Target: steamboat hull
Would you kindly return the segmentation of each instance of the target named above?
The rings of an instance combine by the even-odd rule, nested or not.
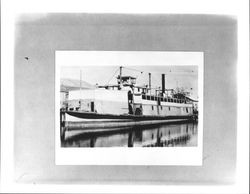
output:
[[[147,121],[152,120],[152,121],[156,120],[160,121],[161,120],[191,120],[195,119],[196,116],[194,115],[178,115],[164,116],[158,115],[160,116],[150,115],[128,115],[130,114],[124,115],[105,114],[92,113],[88,112],[69,111],[64,112],[66,113],[77,118],[88,119],[126,119],[134,121]]]
[[[157,116],[135,115],[118,115],[104,114],[92,113],[72,111],[65,112],[61,112],[61,118],[68,114],[72,116],[84,119],[83,121],[65,121],[63,118],[61,121],[61,140],[65,140],[65,132],[74,132],[71,137],[76,136],[83,134],[107,133],[117,132],[126,130],[130,130],[136,127],[149,126],[153,126],[163,124],[168,124],[188,122],[192,122],[196,120],[195,115],[181,116]]]

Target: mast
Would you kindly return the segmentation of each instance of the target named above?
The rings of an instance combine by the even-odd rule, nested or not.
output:
[[[149,86],[150,96],[151,94],[151,73],[149,73]]]

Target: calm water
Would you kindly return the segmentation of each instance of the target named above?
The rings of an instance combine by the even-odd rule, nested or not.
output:
[[[61,143],[63,147],[160,147],[183,146],[197,146],[197,129],[198,123],[183,123],[181,124],[177,124],[159,125],[152,127],[142,127],[122,129],[122,131],[113,133],[105,134],[91,134],[85,135],[71,136],[73,134],[68,134],[72,137]]]

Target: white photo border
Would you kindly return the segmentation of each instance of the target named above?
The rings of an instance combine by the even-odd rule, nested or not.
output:
[[[55,51],[55,65],[56,67],[55,76],[55,143],[56,165],[179,165],[200,166],[202,165],[203,131],[203,80],[204,52],[195,52],[153,51]],[[60,66],[76,66],[94,64],[93,60],[95,55],[102,59],[101,61],[105,61],[106,64],[105,58],[112,60],[112,56],[114,56],[119,64],[126,64],[122,59],[133,57],[139,58],[153,55],[156,63],[157,59],[162,59],[163,57],[171,59],[167,63],[173,66],[178,65],[186,66],[191,65],[198,66],[198,85],[199,107],[198,141],[197,146],[193,147],[158,147],[149,149],[145,148],[112,147],[106,148],[66,148],[60,146]],[[165,63],[157,63],[158,65],[162,65]],[[146,63],[142,63],[145,65],[150,65]],[[99,67],[102,64],[98,64]]]

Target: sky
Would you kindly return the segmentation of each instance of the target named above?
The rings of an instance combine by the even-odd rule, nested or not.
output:
[[[198,67],[202,67],[203,63],[203,52],[174,52],[152,51],[56,51],[56,66],[60,68],[60,78],[68,78],[80,80],[80,72],[82,72],[82,80],[94,85],[96,84],[100,85],[117,84],[116,78],[119,73],[119,67],[122,66],[122,75],[129,75],[137,78],[136,85],[142,86],[144,85],[148,85],[149,79],[148,73],[151,73],[151,84],[152,88],[161,87],[161,74],[166,74],[165,79],[166,89],[176,89],[177,87],[186,89],[184,90],[190,93],[191,97],[198,99]]]
[[[123,66],[122,71],[123,75],[129,75],[137,78],[136,83],[137,85],[141,85],[148,84],[149,77],[148,75],[150,71],[151,75],[151,82],[152,88],[157,87],[161,87],[161,74],[165,74],[165,83],[167,89],[174,89],[178,87],[184,88],[186,91],[190,92],[191,96],[198,98],[198,66]],[[82,74],[82,80],[94,85],[96,84],[100,85],[113,84],[117,84],[116,78],[119,74],[119,66],[76,66],[72,67],[68,66],[62,66],[61,69],[61,78],[67,78],[76,79],[80,80],[80,71]]]

